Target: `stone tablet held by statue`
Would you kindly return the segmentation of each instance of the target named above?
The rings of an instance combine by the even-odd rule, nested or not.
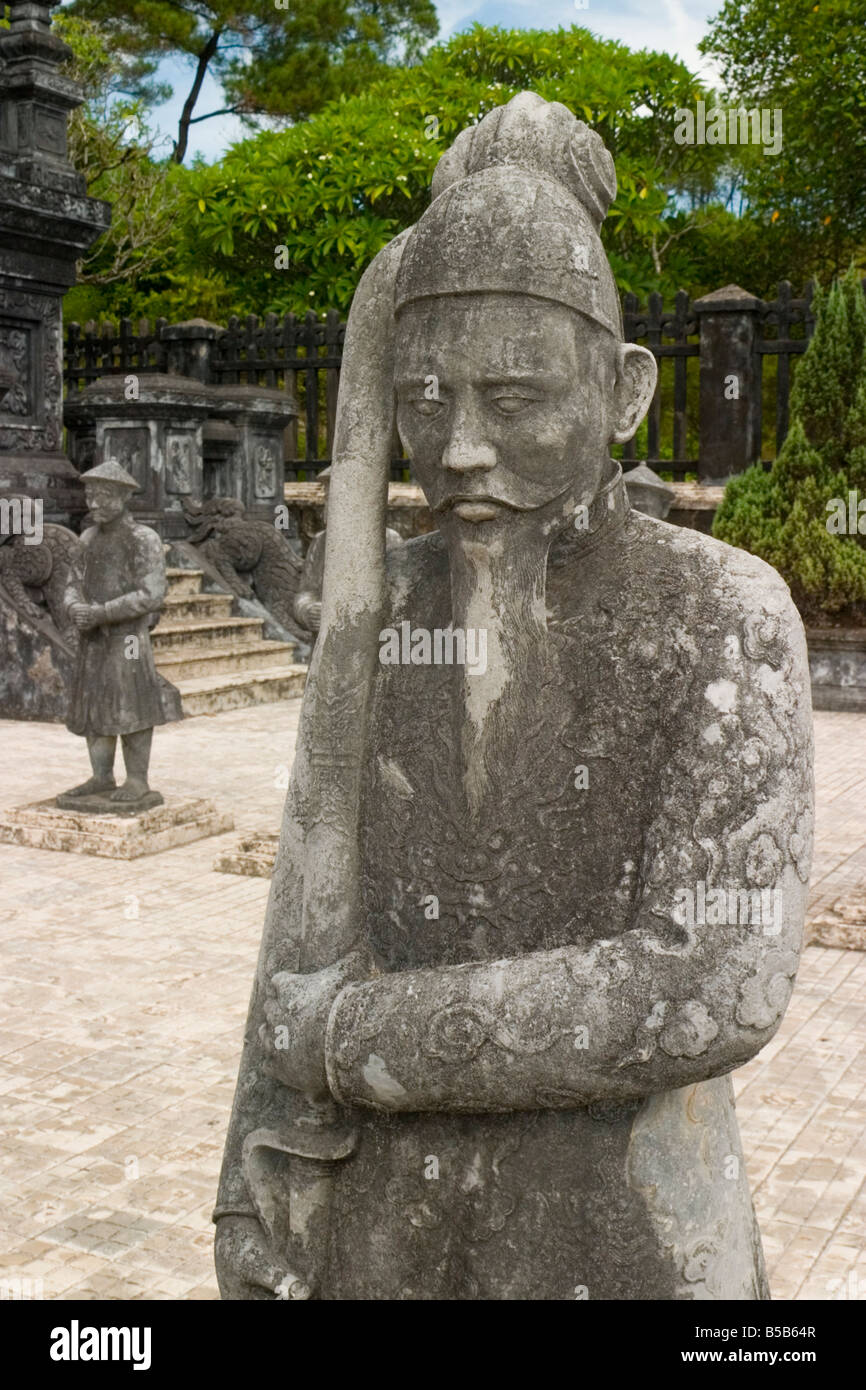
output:
[[[599,138],[563,106],[525,92],[462,133],[437,166],[429,210],[376,257],[357,289],[347,331],[330,491],[321,630],[310,673],[215,1214],[217,1268],[223,1297],[343,1300],[761,1300],[769,1296],[729,1076],[774,1037],[794,987],[809,878],[813,787],[809,673],[802,624],[780,575],[748,553],[632,510],[611,446],[632,438],[654,395],[657,365],[648,350],[623,341],[619,297],[598,231],[617,189],[613,161]],[[387,479],[396,401],[396,425],[439,529],[385,552]],[[399,659],[380,660],[385,633],[400,633]]]

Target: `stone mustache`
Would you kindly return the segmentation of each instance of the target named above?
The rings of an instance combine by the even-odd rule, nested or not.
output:
[[[632,510],[609,446],[632,437],[654,394],[657,367],[648,351],[623,342],[618,297],[598,231],[616,188],[613,162],[599,139],[561,105],[525,92],[460,135],[436,168],[429,210],[379,254],[362,279],[349,317],[330,496],[322,624],[310,675],[215,1212],[217,1266],[223,1298],[354,1300],[762,1299],[769,1296],[728,1076],[766,1044],[780,1025],[797,967],[810,865],[813,786],[809,681],[803,628],[780,576],[746,553]],[[454,664],[380,663],[379,634],[406,621],[414,628],[486,631],[484,675]],[[385,554],[388,464],[394,417],[439,529]],[[779,906],[770,934],[758,922],[682,912],[683,892],[770,890]]]

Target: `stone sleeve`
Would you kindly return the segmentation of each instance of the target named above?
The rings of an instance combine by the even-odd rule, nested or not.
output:
[[[103,621],[108,624],[115,624],[159,611],[165,599],[167,584],[161,539],[153,531],[136,537],[136,567],[140,578],[136,589],[108,601],[102,607],[105,615]]]
[[[502,1112],[521,1109],[581,1107],[600,1100],[629,1101],[724,1074],[748,1060],[774,1035],[788,1002],[796,970],[809,880],[812,800],[811,716],[808,667],[802,623],[774,575],[766,605],[732,626],[717,648],[702,654],[644,836],[643,859],[635,868],[630,929],[605,940],[602,922],[596,942],[497,961],[393,973],[345,987],[334,1002],[328,1025],[326,1057],[330,1088],[339,1102],[385,1111]]]
[[[96,528],[89,528],[83,532],[79,543],[75,548],[72,558],[66,570],[63,592],[62,605],[64,616],[69,622],[69,610],[72,605],[86,602],[83,590],[83,570],[86,548]]]

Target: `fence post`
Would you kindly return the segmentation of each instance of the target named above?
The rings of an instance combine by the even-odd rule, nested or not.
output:
[[[227,330],[204,319],[195,319],[165,326],[160,334],[167,351],[167,372],[181,375],[205,384],[212,384],[214,379],[212,360],[215,340]]]
[[[761,457],[761,360],[758,350],[760,318],[764,303],[736,285],[729,285],[694,302],[692,308],[698,319],[700,342],[699,429],[699,482],[709,485],[723,483],[731,476],[743,471]]]

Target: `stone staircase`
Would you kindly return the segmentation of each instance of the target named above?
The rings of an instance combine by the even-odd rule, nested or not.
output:
[[[168,594],[157,626],[151,634],[156,667],[180,692],[184,715],[210,714],[275,701],[302,694],[307,667],[292,663],[293,649],[289,643],[264,639],[262,619],[232,616],[233,595],[201,592],[203,570],[168,568]]]

